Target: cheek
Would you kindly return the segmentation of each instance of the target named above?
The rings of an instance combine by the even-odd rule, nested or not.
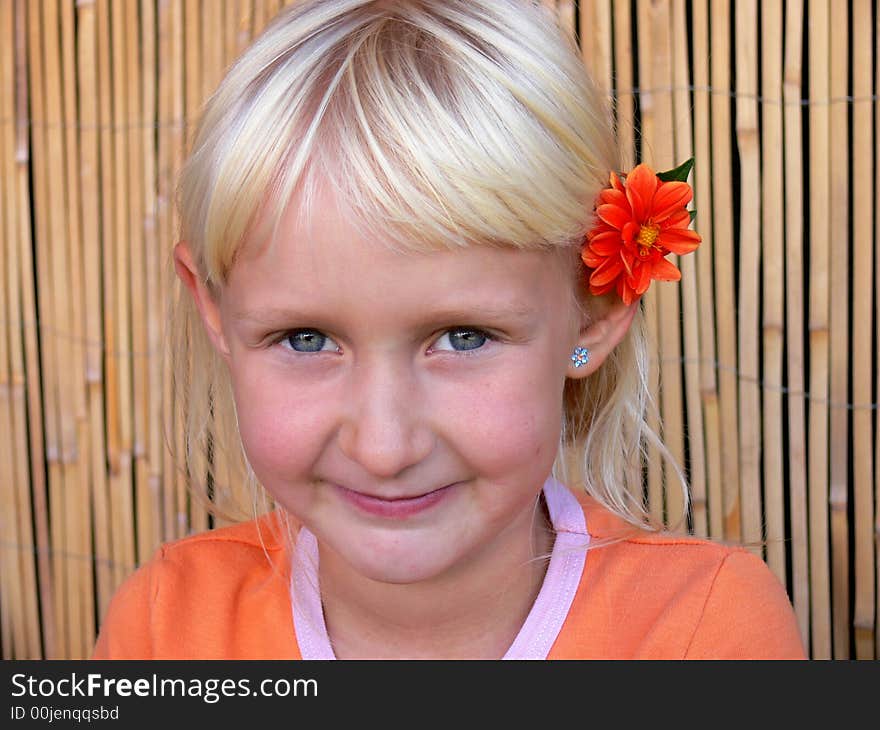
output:
[[[240,366],[233,374],[233,388],[242,443],[251,465],[260,481],[271,491],[274,483],[307,471],[319,452],[327,429],[327,409],[320,406],[320,396],[313,393],[304,398],[304,389],[288,382],[281,382],[264,371],[255,374]]]
[[[555,458],[560,434],[562,415],[562,377],[547,369],[518,370],[509,369],[496,373],[494,377],[458,395],[453,409],[447,409],[447,421],[457,432],[456,445],[488,473],[500,474],[509,471],[513,467],[539,471],[549,468]]]

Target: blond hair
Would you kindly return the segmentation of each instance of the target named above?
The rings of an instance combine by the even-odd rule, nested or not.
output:
[[[403,250],[430,250],[475,245],[562,250],[571,255],[580,288],[586,285],[576,252],[591,222],[593,201],[613,170],[621,169],[608,104],[589,79],[575,45],[541,6],[526,0],[302,0],[283,11],[234,64],[206,106],[178,188],[182,238],[188,242],[201,276],[211,291],[220,292],[244,240],[258,236],[270,241],[286,204],[296,194],[301,215],[308,216],[317,185],[330,185],[362,230]],[[578,480],[590,495],[635,525],[649,522],[641,495],[642,449],[647,442],[660,443],[647,425],[647,354],[641,313],[626,339],[594,376],[565,383],[563,439],[554,471],[566,478],[574,466]],[[235,467],[229,478],[256,481],[241,447],[228,372],[204,332],[190,296],[180,290],[175,307],[171,344],[185,421],[185,464],[198,454],[219,504],[222,484],[210,464],[219,449]]]

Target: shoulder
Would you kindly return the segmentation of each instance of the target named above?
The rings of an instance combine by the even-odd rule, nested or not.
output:
[[[94,658],[219,658],[240,653],[241,649],[253,648],[253,637],[241,633],[248,616],[280,622],[282,629],[289,620],[287,549],[283,521],[276,512],[256,520],[205,532],[162,545],[150,561],[138,568],[115,592],[102,623]]]
[[[732,569],[746,581],[750,579],[762,581],[770,571],[762,560],[741,546],[723,543],[685,534],[643,529],[628,523],[594,500],[580,497],[590,538],[589,561],[598,574],[606,571],[623,586],[631,583],[634,590],[654,590],[658,596],[667,593],[681,597],[686,593],[685,587],[697,587],[708,590],[719,575]]]
[[[688,535],[646,531],[630,525],[588,497],[580,497],[591,539],[577,609],[603,617],[606,634],[618,630],[614,645],[617,651],[647,656],[721,658],[802,657],[804,653],[794,613],[784,587],[759,555],[741,546],[720,543]],[[619,628],[626,618],[626,628]]]
[[[150,576],[154,598],[159,598],[161,590],[174,580],[184,581],[187,590],[210,591],[214,593],[228,589],[234,585],[257,578],[261,579],[273,571],[284,570],[282,556],[286,551],[282,521],[276,512],[257,519],[196,534],[162,545],[151,560],[137,571],[133,577],[136,582],[139,572],[143,581]]]
[[[196,573],[212,573],[211,566],[217,563],[224,565],[228,570],[239,565],[249,565],[253,563],[264,563],[268,566],[277,564],[279,556],[286,550],[285,528],[279,512],[274,512],[257,519],[196,534],[163,545],[158,551],[152,562],[165,567],[179,566],[191,569]]]

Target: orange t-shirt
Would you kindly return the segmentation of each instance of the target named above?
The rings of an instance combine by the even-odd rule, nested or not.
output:
[[[592,544],[616,540],[588,550],[580,583],[567,617],[547,658],[552,659],[794,659],[806,658],[795,617],[784,588],[760,558],[741,548],[725,546],[695,538],[633,531],[588,497],[580,496]],[[277,513],[253,521],[192,536],[162,547],[154,559],[136,571],[113,597],[92,656],[97,659],[300,659],[292,617],[287,550]]]

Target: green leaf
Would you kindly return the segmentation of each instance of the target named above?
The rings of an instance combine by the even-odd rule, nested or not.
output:
[[[696,217],[696,210],[691,210],[689,211],[690,219],[690,224],[691,222],[692,224]]]
[[[660,180],[665,182],[676,181],[686,182],[689,175],[694,165],[694,158],[692,157],[674,169],[658,173],[657,176]]]

